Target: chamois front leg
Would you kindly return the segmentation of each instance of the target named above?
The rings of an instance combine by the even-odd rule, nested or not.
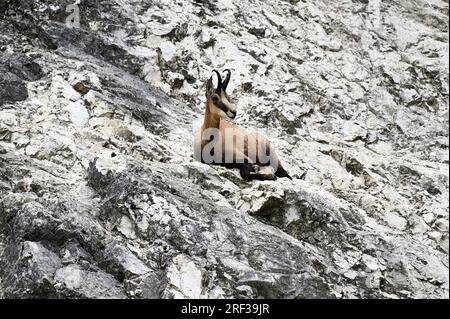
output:
[[[232,156],[235,165],[239,167],[241,177],[246,180],[274,180],[277,178],[274,171],[272,170],[270,166],[265,166],[261,167],[258,165],[246,155],[242,152],[234,148],[229,147],[225,147],[224,150],[225,154],[233,155]]]
[[[262,167],[254,163],[249,157],[235,149],[233,151],[234,159],[243,159],[243,163],[238,163],[241,177],[246,180],[274,180],[277,178],[274,172],[270,166],[264,166]]]
[[[266,171],[267,172],[262,171],[260,166],[250,163],[242,163],[240,166],[240,174],[243,179],[248,180],[275,180],[277,177],[269,166],[265,166],[263,167]]]

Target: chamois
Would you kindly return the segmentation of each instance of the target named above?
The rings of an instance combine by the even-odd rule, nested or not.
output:
[[[227,74],[223,83],[220,73],[216,70],[212,70],[217,76],[217,88],[214,88],[212,76],[209,79],[206,85],[206,107],[203,125],[196,133],[194,139],[194,158],[204,163],[208,163],[205,159],[205,151],[208,158],[214,157],[214,160],[210,160],[209,164],[216,164],[231,168],[239,168],[241,177],[246,180],[274,180],[278,177],[285,177],[292,179],[282,166],[278,158],[274,149],[270,146],[270,142],[263,136],[257,132],[250,134],[244,129],[223,119],[226,118],[234,119],[237,113],[235,105],[230,102],[230,98],[226,91],[228,85],[230,80],[231,71],[226,69]],[[264,166],[269,166],[273,169],[264,170],[260,168]],[[237,142],[241,141],[240,148]]]

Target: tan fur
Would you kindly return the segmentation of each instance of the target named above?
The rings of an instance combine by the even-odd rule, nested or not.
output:
[[[235,142],[231,145],[225,145],[225,129],[229,128],[233,130],[233,136],[244,138],[244,154],[242,155],[247,163],[251,163],[261,165],[260,157],[260,153],[256,151],[256,158],[248,158],[248,149],[249,141],[257,144],[250,144],[253,145],[258,145],[259,141],[266,143],[270,150],[270,154],[278,160],[276,153],[270,146],[270,142],[263,136],[256,132],[251,134],[250,134],[243,128],[242,128],[222,118],[228,116],[222,110],[215,106],[211,99],[212,94],[207,94],[207,100],[204,121],[202,127],[195,133],[195,145],[199,145],[200,142],[202,151],[203,147],[211,141],[201,139],[203,132],[208,128],[215,128],[220,130],[221,133],[223,149],[222,147],[223,160],[227,154],[232,154],[234,160],[236,159],[236,155],[238,151],[236,148]],[[229,101],[225,93],[221,92],[220,97],[221,100],[226,106],[232,110],[236,110],[236,107],[231,103]],[[275,170],[279,167],[272,167]]]

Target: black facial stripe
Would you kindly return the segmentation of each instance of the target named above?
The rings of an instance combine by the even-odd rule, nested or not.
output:
[[[216,106],[220,109],[226,113],[227,113],[229,109],[228,108],[223,102],[219,100],[215,101],[213,100],[214,105]]]

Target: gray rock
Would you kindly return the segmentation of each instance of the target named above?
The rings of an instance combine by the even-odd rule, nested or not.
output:
[[[61,266],[60,260],[56,254],[48,249],[38,242],[25,241],[17,247],[18,251],[11,252],[16,258],[9,268],[2,277],[2,284],[5,288],[3,293],[6,298],[38,298],[41,296],[52,297],[56,296],[53,286],[53,277],[55,273]]]
[[[13,298],[449,298],[448,255],[448,15],[447,2],[395,1],[389,4],[379,1],[346,2],[279,0],[247,3],[183,1],[176,4],[142,1],[79,2],[80,28],[66,24],[66,6],[74,2],[63,0],[28,1],[0,0],[0,297]],[[228,92],[238,108],[237,125],[265,131],[294,179],[251,183],[241,180],[238,171],[192,161],[192,129],[202,120],[205,84],[213,68],[233,70]]]
[[[24,100],[28,98],[28,92],[25,83],[18,77],[16,75],[9,72],[2,72],[0,68],[0,106],[8,102],[13,102],[20,101]]]
[[[32,59],[24,55],[18,54],[10,55],[12,54],[2,54],[0,57],[0,64],[2,68],[16,75],[23,80],[30,81],[34,81],[39,80],[43,76],[43,72],[39,64]]]
[[[99,270],[95,271],[91,271],[85,270],[76,265],[70,265],[58,269],[55,274],[54,279],[54,285],[60,294],[62,294],[67,297],[88,298],[99,298],[106,299],[104,298],[121,299],[127,297],[122,290],[120,284],[113,276],[104,273]]]

